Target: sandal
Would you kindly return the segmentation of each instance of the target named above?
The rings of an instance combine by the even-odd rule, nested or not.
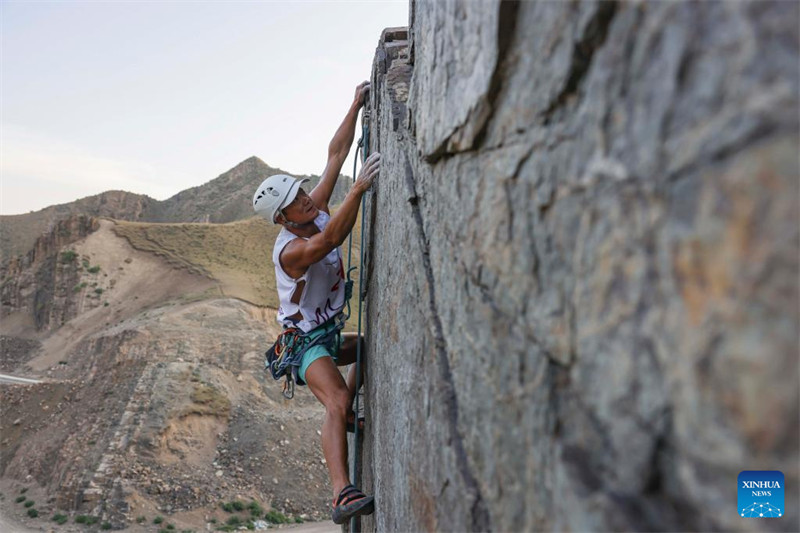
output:
[[[332,513],[332,521],[337,524],[342,524],[349,519],[356,516],[367,515],[374,513],[374,497],[366,495],[351,484],[343,488],[334,502]]]

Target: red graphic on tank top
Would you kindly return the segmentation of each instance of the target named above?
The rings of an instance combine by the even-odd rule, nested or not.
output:
[[[335,283],[331,289],[331,292],[335,293],[338,289],[341,281],[345,279],[344,274],[343,263],[341,257],[339,259],[339,273],[338,271],[339,276],[339,280]]]
[[[315,322],[319,325],[325,322],[331,318],[336,312],[332,307],[331,302],[329,297],[326,301],[326,305],[324,310],[321,310],[318,306],[315,311]]]

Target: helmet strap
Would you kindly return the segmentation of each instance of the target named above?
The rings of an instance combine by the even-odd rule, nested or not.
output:
[[[313,221],[306,223],[301,224],[293,222],[294,221],[289,221],[281,209],[279,212],[284,221],[283,224],[291,228],[298,229],[304,228],[310,226],[313,222]]]

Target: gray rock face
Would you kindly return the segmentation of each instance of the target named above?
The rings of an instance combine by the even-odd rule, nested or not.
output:
[[[798,530],[798,432],[798,254],[800,247],[798,192],[798,4],[787,2],[726,2],[670,3],[554,2],[507,4],[487,2],[413,2],[409,36],[401,28],[384,31],[374,60],[370,148],[382,152],[383,171],[368,200],[366,432],[363,445],[363,485],[376,496],[377,512],[362,523],[364,529],[385,531],[678,530]],[[786,516],[779,520],[740,519],[736,513],[736,478],[740,470],[782,470],[786,476]]]

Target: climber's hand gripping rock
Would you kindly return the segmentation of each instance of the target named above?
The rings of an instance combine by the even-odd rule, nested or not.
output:
[[[370,187],[380,171],[380,152],[375,152],[368,156],[362,167],[358,177],[353,186],[360,193],[366,192]]]
[[[370,84],[368,81],[364,81],[356,87],[355,91],[354,100],[354,104],[358,109],[364,106],[370,88]]]

